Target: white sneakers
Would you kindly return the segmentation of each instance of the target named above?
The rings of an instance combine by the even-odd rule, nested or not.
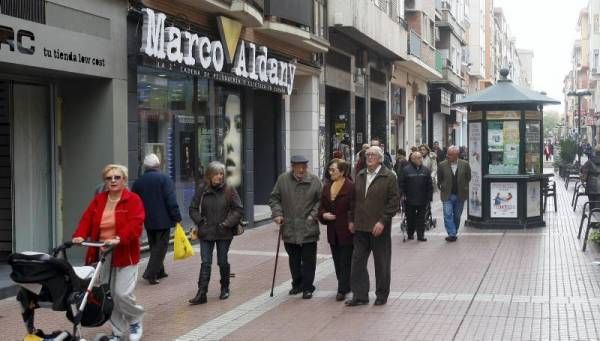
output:
[[[143,333],[143,327],[141,321],[136,321],[130,325],[130,329],[129,340],[132,341],[140,341]]]

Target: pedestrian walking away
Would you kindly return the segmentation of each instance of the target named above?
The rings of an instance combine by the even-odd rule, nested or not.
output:
[[[288,255],[289,265],[292,278],[292,287],[288,294],[292,295],[303,293],[302,298],[311,299],[315,288],[313,284],[316,270],[316,263],[317,243],[319,236],[318,212],[321,193],[321,183],[318,177],[308,172],[307,167],[308,159],[300,155],[291,156],[291,170],[284,173],[279,176],[271,194],[269,202],[274,222],[282,229],[282,237],[285,249]]]
[[[368,304],[369,278],[367,266],[369,256],[373,252],[376,280],[376,296],[375,305],[381,305],[386,304],[390,291],[391,267],[391,222],[399,207],[399,199],[396,175],[389,168],[382,166],[384,155],[383,150],[378,147],[371,147],[366,151],[367,163],[367,168],[358,173],[355,181],[354,192],[354,202],[350,217],[349,227],[354,233],[354,247],[351,268],[351,289],[354,296],[346,302],[347,307]]]
[[[144,224],[148,238],[150,250],[150,255],[146,269],[142,277],[153,285],[159,283],[160,279],[167,277],[164,266],[164,261],[168,248],[171,228],[177,223],[181,223],[182,219],[177,201],[173,182],[170,177],[160,171],[160,162],[158,158],[155,154],[151,153],[144,158],[143,165],[145,169],[144,174],[133,183],[132,191],[139,195],[143,202],[146,214],[146,218]]]
[[[109,190],[96,195],[84,213],[72,237],[72,243],[81,243],[86,240],[99,241],[115,246],[109,260],[105,262],[100,271],[100,283],[107,282],[112,270],[112,277],[110,285],[114,306],[110,320],[112,327],[112,335],[107,338],[113,340],[118,340],[128,333],[128,339],[132,341],[140,340],[143,333],[142,319],[144,312],[143,307],[137,303],[133,293],[136,286],[138,274],[138,263],[140,259],[140,240],[145,214],[143,203],[138,195],[125,189],[129,173],[124,165],[110,164],[105,167],[102,172],[102,176]],[[85,260],[86,265],[97,262],[99,254],[97,248],[88,248]]]
[[[424,235],[425,227],[425,217],[433,196],[433,189],[431,173],[429,169],[423,165],[423,159],[420,152],[415,152],[410,154],[409,159],[409,165],[405,167],[398,182],[400,195],[403,199],[407,223],[407,238],[412,241],[416,232],[418,241],[427,241]]]
[[[323,188],[320,201],[319,216],[321,223],[327,226],[327,238],[331,251],[334,263],[336,276],[338,284],[336,300],[341,301],[345,300],[346,296],[350,291],[350,284],[351,264],[353,248],[353,235],[349,228],[349,219],[350,209],[353,202],[354,189],[352,181],[349,178],[349,164],[342,160],[338,159],[334,159],[328,163],[326,178],[329,180]]]
[[[198,289],[194,298],[190,299],[189,303],[193,305],[206,303],[208,287],[211,275],[213,252],[216,245],[217,251],[217,263],[219,267],[221,288],[219,298],[223,300],[228,298],[230,294],[230,265],[228,261],[228,251],[234,235],[233,230],[241,221],[243,209],[238,193],[233,187],[225,184],[225,166],[216,160],[208,164],[203,181],[196,190],[189,207],[189,214],[197,227],[197,234],[200,242],[201,264],[198,280]]]
[[[593,157],[587,161],[581,168],[582,179],[585,183],[585,192],[590,202],[590,209],[599,208],[600,206],[598,202],[600,199],[600,145],[597,145],[594,149],[595,153]]]
[[[459,159],[459,148],[456,146],[449,146],[447,154],[447,159],[439,164],[437,173],[438,183],[443,209],[445,227],[448,235],[445,240],[452,242],[457,241],[457,235],[460,224],[460,220],[464,206],[464,202],[468,199],[469,191],[469,183],[471,179],[471,171],[469,162]]]

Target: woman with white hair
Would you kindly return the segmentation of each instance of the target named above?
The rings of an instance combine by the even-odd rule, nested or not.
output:
[[[240,198],[234,187],[225,184],[225,167],[221,162],[213,161],[207,167],[204,180],[198,187],[191,202],[189,209],[189,215],[197,226],[198,236],[200,241],[201,259],[201,267],[198,282],[198,290],[195,297],[188,301],[193,305],[207,303],[207,291],[211,273],[213,251],[216,244],[217,252],[217,262],[220,268],[221,288],[220,299],[227,299],[230,294],[229,286],[230,282],[230,266],[228,262],[228,252],[233,236],[233,228],[239,224],[242,217],[243,209]]]

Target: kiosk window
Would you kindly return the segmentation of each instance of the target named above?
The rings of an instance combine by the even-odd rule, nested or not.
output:
[[[520,141],[519,130],[519,121],[488,121],[488,141],[489,163],[489,174],[519,174],[519,145]]]

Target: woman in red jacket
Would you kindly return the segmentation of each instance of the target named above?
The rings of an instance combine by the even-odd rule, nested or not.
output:
[[[330,180],[324,187],[322,191],[319,212],[319,219],[321,223],[327,225],[327,236],[333,258],[338,285],[336,300],[342,302],[350,291],[350,280],[351,262],[353,250],[353,237],[352,233],[349,229],[349,224],[350,206],[353,201],[353,184],[349,177],[349,164],[340,159],[332,159],[328,165],[326,178]]]
[[[105,182],[108,191],[96,195],[84,213],[72,238],[72,243],[80,243],[87,239],[94,241],[101,241],[114,246],[111,258],[101,270],[100,278],[104,281],[108,280],[109,271],[113,271],[110,285],[114,303],[114,307],[111,317],[111,323],[114,330],[110,340],[120,340],[128,329],[130,340],[135,341],[140,340],[142,333],[142,318],[144,311],[142,306],[136,303],[133,293],[138,277],[138,264],[140,257],[140,238],[145,215],[143,204],[138,195],[126,189],[128,175],[127,168],[120,165],[111,164],[106,166],[102,172],[102,178]],[[86,265],[98,261],[98,249],[89,247],[85,259]]]

